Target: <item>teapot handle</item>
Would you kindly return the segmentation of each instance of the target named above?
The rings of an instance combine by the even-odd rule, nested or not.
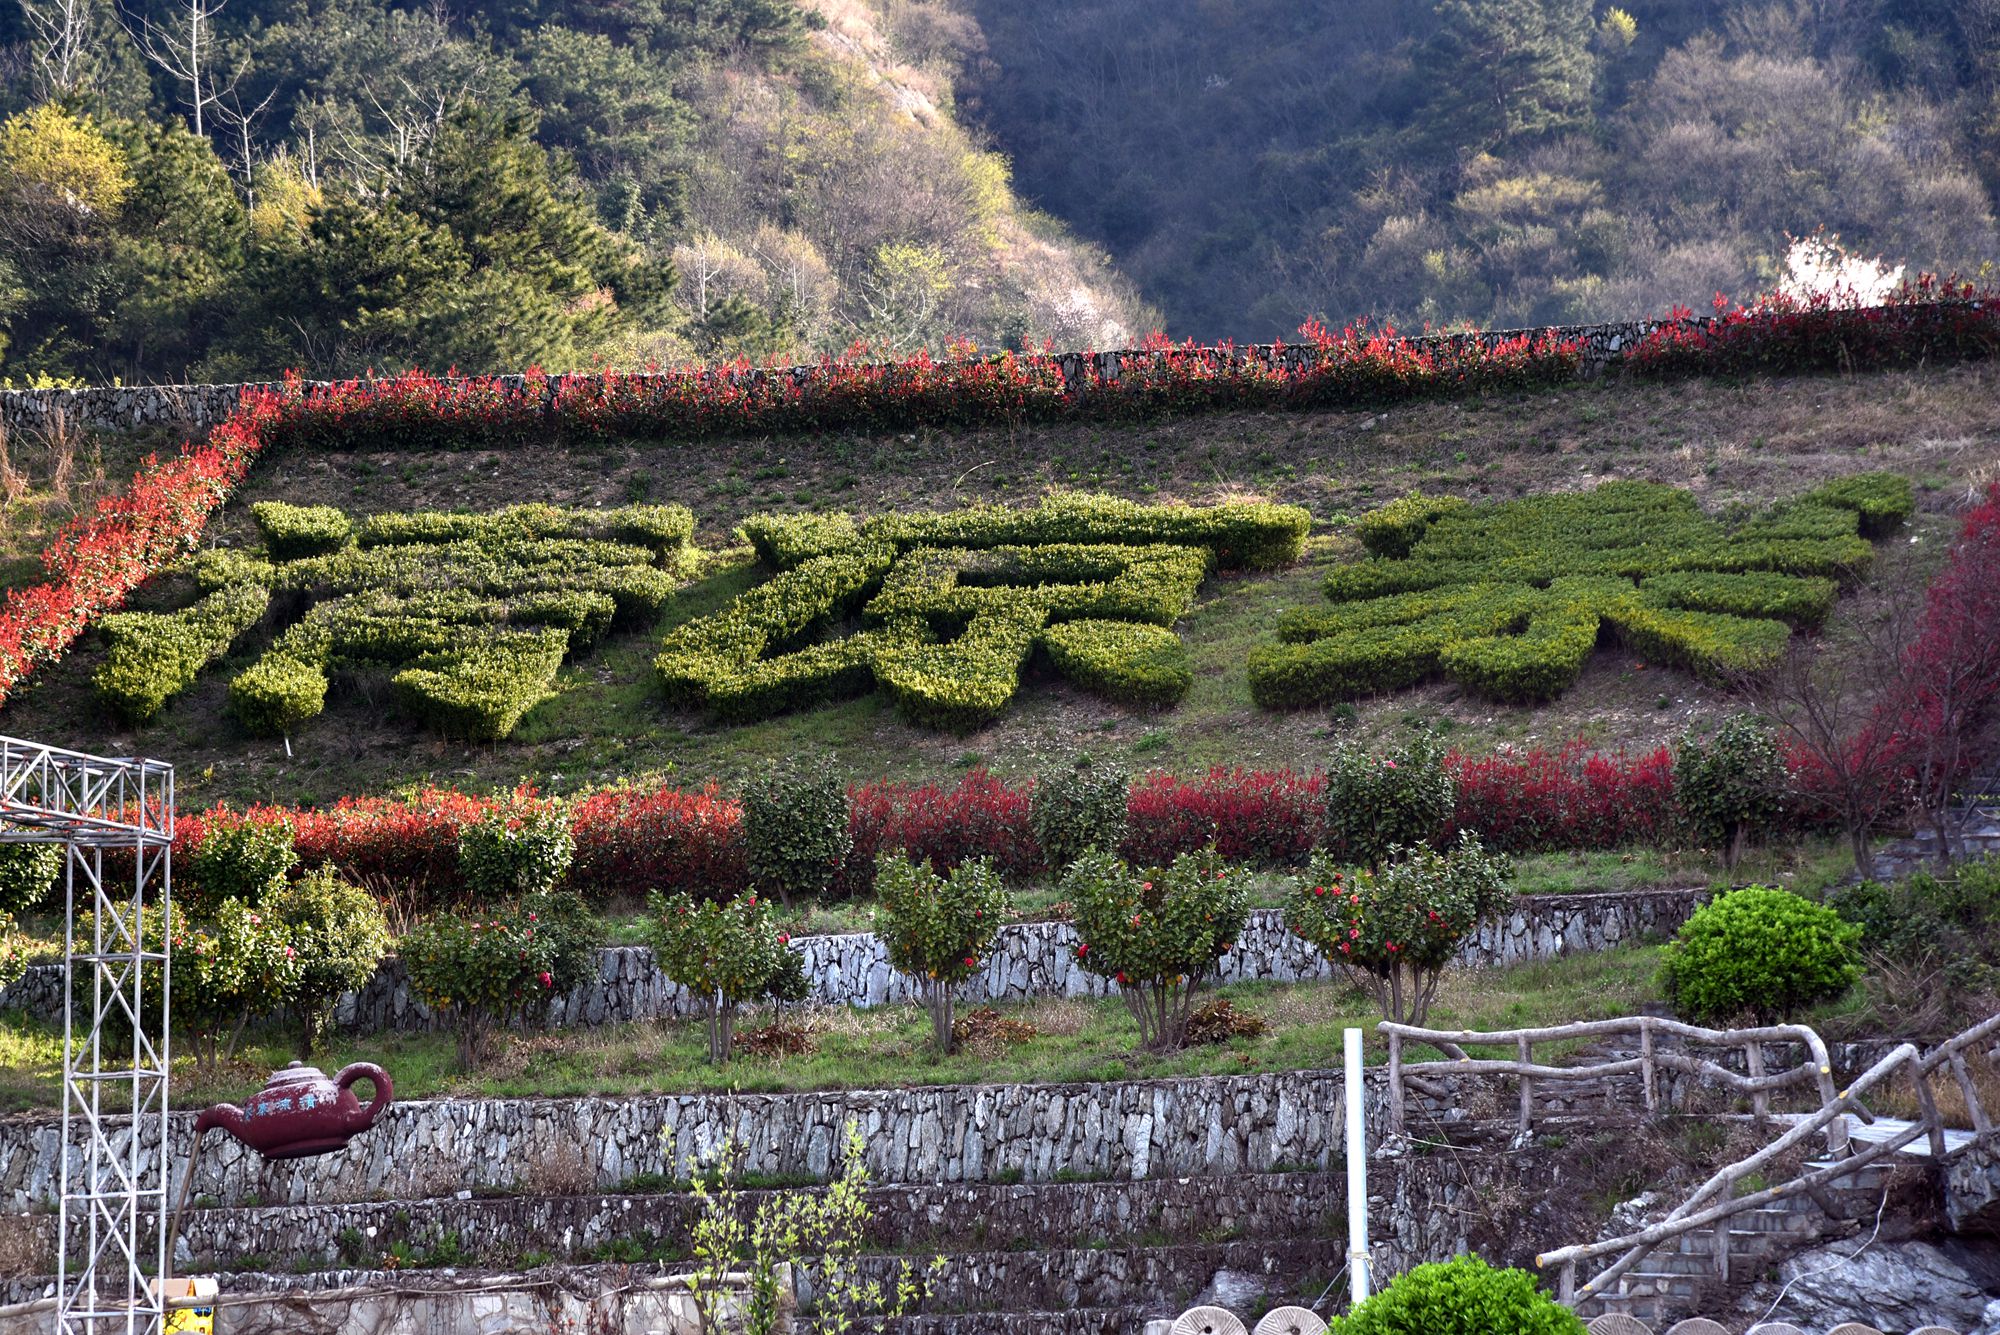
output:
[[[393,1095],[393,1085],[388,1073],[374,1063],[358,1062],[344,1067],[334,1078],[335,1085],[345,1091],[357,1079],[368,1079],[374,1087],[374,1098],[365,1110],[366,1126],[372,1127],[381,1113],[391,1102]]]

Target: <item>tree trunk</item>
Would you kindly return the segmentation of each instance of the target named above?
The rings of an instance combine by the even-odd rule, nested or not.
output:
[[[1869,829],[1864,826],[1850,825],[1848,832],[1853,856],[1857,873],[1864,879],[1872,879],[1874,874],[1874,863]]]

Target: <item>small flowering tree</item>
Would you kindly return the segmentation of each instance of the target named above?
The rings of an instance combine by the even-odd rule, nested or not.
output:
[[[558,803],[516,794],[513,800],[500,804],[459,832],[458,851],[461,876],[476,905],[549,892],[569,869],[576,849],[567,810]]]
[[[212,1071],[221,1060],[232,1059],[249,1018],[288,1004],[303,974],[303,961],[282,924],[233,897],[219,903],[207,927],[186,926],[176,915],[172,928],[171,980],[175,1023],[194,1044],[198,1066]]]
[[[1248,901],[1241,879],[1213,852],[1183,854],[1167,867],[1140,871],[1129,868],[1113,854],[1094,849],[1075,860],[1062,882],[1064,897],[1073,904],[1079,963],[1087,970],[1115,981],[1138,1026],[1141,1042],[1150,1051],[1169,1051],[1183,1046],[1196,995],[1237,940],[1248,919]]]
[[[306,1060],[330,1028],[335,1004],[342,994],[365,986],[392,942],[382,908],[369,893],[342,880],[332,868],[322,867],[269,893],[262,907],[296,953],[298,975],[284,1000],[298,1024],[299,1060]]]
[[[414,992],[426,1005],[450,1015],[461,1069],[469,1069],[489,1054],[495,1031],[528,1014],[554,993],[558,940],[540,929],[540,911],[526,906],[512,906],[480,917],[436,916],[424,922],[403,938],[399,950]]]
[[[1480,920],[1505,904],[1512,868],[1506,856],[1488,854],[1475,836],[1466,832],[1455,847],[1444,852],[1428,847],[1392,849],[1386,867],[1349,876],[1325,854],[1316,855],[1304,876],[1294,881],[1283,910],[1287,926],[1372,993],[1386,1018],[1401,1023],[1422,1024],[1444,969]]]
[[[654,890],[647,900],[652,914],[649,931],[658,968],[705,1003],[710,1064],[721,1065],[729,1060],[738,1005],[757,1000],[803,1000],[806,989],[802,957],[789,948],[789,935],[779,929],[768,902],[751,893],[724,904],[694,900],[684,892],[669,899]]]
[[[876,932],[885,945],[891,966],[915,979],[932,1022],[935,1046],[940,1055],[951,1052],[955,990],[978,970],[991,948],[1009,901],[999,873],[985,857],[961,864],[942,877],[927,864],[890,853],[878,857],[875,886],[878,902]]]

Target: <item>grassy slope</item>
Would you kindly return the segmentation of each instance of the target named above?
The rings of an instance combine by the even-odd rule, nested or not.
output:
[[[0,730],[88,748],[149,752],[178,761],[183,799],[320,800],[422,778],[486,785],[530,776],[562,789],[653,772],[733,780],[787,754],[824,751],[854,775],[936,776],[979,761],[1013,773],[1083,748],[1137,765],[1311,764],[1332,731],[1326,714],[1266,715],[1249,702],[1244,658],[1282,609],[1316,601],[1319,572],[1356,552],[1346,519],[1411,487],[1499,498],[1632,476],[1692,487],[1718,513],[1799,492],[1832,474],[1895,467],[1920,483],[1923,514],[1908,539],[1890,543],[1880,567],[1925,569],[1940,554],[1950,507],[2000,470],[2000,366],[1986,364],[1882,375],[1651,385],[1612,381],[1549,392],[1364,411],[1229,415],[1141,425],[739,441],[695,447],[618,444],[571,451],[336,454],[267,460],[211,534],[216,541],[244,541],[248,503],[267,498],[338,503],[356,513],[429,507],[485,508],[529,498],[579,504],[676,499],[694,506],[717,561],[669,610],[662,626],[713,607],[757,578],[726,535],[746,515],[771,508],[936,509],[977,501],[1027,502],[1050,487],[1087,487],[1152,500],[1261,496],[1308,505],[1318,525],[1306,563],[1275,577],[1212,580],[1182,631],[1196,659],[1196,686],[1179,708],[1154,716],[1105,704],[1054,682],[1031,683],[1005,719],[966,739],[910,728],[873,696],[748,727],[721,727],[659,703],[648,670],[658,629],[617,638],[564,670],[562,694],[532,711],[510,742],[469,748],[413,733],[385,710],[386,689],[359,682],[294,740],[294,751],[240,736],[220,714],[230,663],[136,734],[106,722],[86,687],[99,651],[86,646],[0,711]],[[1710,687],[1606,649],[1565,699],[1540,711],[1496,706],[1442,684],[1362,703],[1359,726],[1368,735],[1433,718],[1469,747],[1585,735],[1604,745],[1649,744],[1728,707]]]

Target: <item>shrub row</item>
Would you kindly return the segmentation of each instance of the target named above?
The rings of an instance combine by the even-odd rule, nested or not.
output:
[[[188,688],[209,663],[222,656],[237,637],[261,619],[271,599],[268,589],[247,583],[213,592],[187,608],[173,613],[115,613],[99,623],[110,649],[91,679],[98,695],[125,723],[137,725],[149,720],[171,698]]]
[[[275,561],[289,561],[338,551],[354,540],[354,525],[347,515],[335,507],[325,505],[299,506],[277,501],[265,501],[251,505],[251,515],[271,559]]]
[[[1708,518],[1685,491],[1650,483],[1614,482],[1588,492],[1474,506],[1412,494],[1363,519],[1360,536],[1375,558],[1338,568],[1325,581],[1331,608],[1294,611],[1280,620],[1277,642],[1253,649],[1249,666],[1253,698],[1267,708],[1296,708],[1406,687],[1441,674],[1493,699],[1521,703],[1551,699],[1572,685],[1607,627],[1645,657],[1710,676],[1763,669],[1781,653],[1794,626],[1817,627],[1831,610],[1838,584],[1865,565],[1873,550],[1858,531],[1864,520],[1877,532],[1908,514],[1914,502],[1906,479],[1870,473],[1822,487],[1730,534]]]

